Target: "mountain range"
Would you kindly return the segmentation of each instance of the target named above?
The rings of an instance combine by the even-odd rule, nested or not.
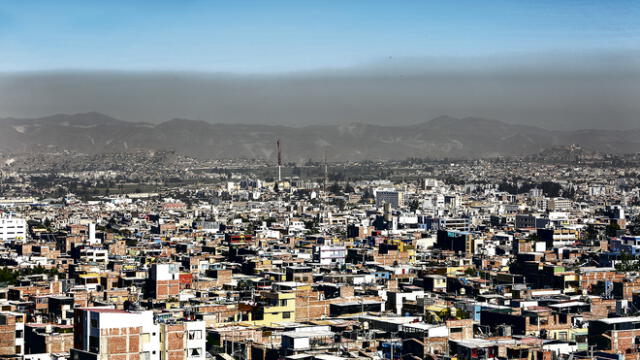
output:
[[[533,154],[550,147],[577,144],[586,149],[609,153],[629,153],[640,152],[640,130],[604,130],[588,129],[568,131],[549,130],[538,127],[511,124],[501,121],[476,118],[456,118],[443,116],[421,123],[405,126],[383,126],[360,123],[344,125],[320,125],[297,127],[242,124],[209,123],[204,121],[176,119],[157,124],[123,121],[95,112],[66,115],[62,114],[30,119],[0,118],[0,150],[11,152],[28,152],[68,150],[88,153],[151,150],[173,150],[179,153],[202,158],[252,158],[272,160],[276,157],[276,139],[282,139],[284,161],[320,160],[326,155],[330,161],[377,159],[403,159],[408,157],[451,158],[471,158]]]

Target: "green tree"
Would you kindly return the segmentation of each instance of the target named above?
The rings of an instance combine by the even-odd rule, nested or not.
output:
[[[620,226],[616,223],[611,223],[606,227],[605,231],[608,237],[613,237],[617,236],[617,231],[620,230]]]
[[[598,231],[597,230],[593,224],[589,224],[585,230],[585,237],[587,240],[596,239],[597,239],[598,235]]]
[[[337,195],[341,194],[342,190],[342,189],[338,183],[336,182],[330,186],[328,190],[332,193],[336,195]]]
[[[640,215],[638,215],[634,217],[634,218],[629,224],[627,228],[631,235],[640,235]]]
[[[355,190],[353,186],[349,183],[348,182],[345,186],[344,191],[346,193],[353,193]]]
[[[637,271],[639,267],[635,257],[630,254],[626,252],[622,252],[618,259],[620,261],[615,266],[617,270],[622,271]]]
[[[5,267],[1,267],[3,268],[0,268],[0,283],[5,284],[14,285],[17,281],[17,276],[18,278],[17,272],[11,270]]]

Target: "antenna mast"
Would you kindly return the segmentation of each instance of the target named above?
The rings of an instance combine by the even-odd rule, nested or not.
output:
[[[277,139],[277,155],[278,175],[278,182],[280,182],[282,181],[281,176],[282,158],[281,153],[281,148],[280,139]]]
[[[325,149],[324,160],[324,175],[323,190],[326,194],[328,179],[328,173],[327,160],[327,156],[326,151]]]

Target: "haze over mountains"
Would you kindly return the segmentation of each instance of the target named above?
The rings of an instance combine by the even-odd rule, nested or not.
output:
[[[269,125],[225,124],[183,119],[175,119],[157,124],[124,121],[96,112],[69,115],[61,114],[40,118],[28,119],[0,118],[0,150],[17,152],[67,150],[92,153],[143,150],[171,150],[198,157],[275,159],[275,139],[282,139],[286,161],[321,160],[326,152],[328,160],[400,159],[411,157],[442,157],[469,158],[532,154],[553,146],[578,144],[587,149],[611,153],[640,152],[640,130],[582,130],[560,131],[478,118],[456,118],[443,116],[412,125],[386,126],[358,123],[343,125],[323,125],[296,127]]]
[[[350,67],[321,69],[313,71],[255,74],[176,71],[113,71],[77,70],[0,73],[0,117],[36,118],[53,114],[97,111],[117,118],[156,124],[174,118],[198,119],[231,124],[248,123],[264,125],[302,126],[359,123],[378,125],[411,125],[446,114],[460,118],[468,116],[503,120],[513,124],[539,126],[547,129],[572,130],[585,128],[610,129],[632,129],[640,126],[640,53],[636,51],[588,53],[590,52],[531,54],[515,57],[504,56],[461,58],[407,58],[395,57]]]

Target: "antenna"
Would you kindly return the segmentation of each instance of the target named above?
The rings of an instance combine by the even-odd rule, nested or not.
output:
[[[325,148],[324,159],[324,177],[323,190],[326,194],[328,180],[328,176],[327,157],[326,150]]]
[[[282,158],[281,153],[281,146],[280,139],[277,139],[277,155],[278,175],[278,182],[280,182],[282,181],[281,176]]]

